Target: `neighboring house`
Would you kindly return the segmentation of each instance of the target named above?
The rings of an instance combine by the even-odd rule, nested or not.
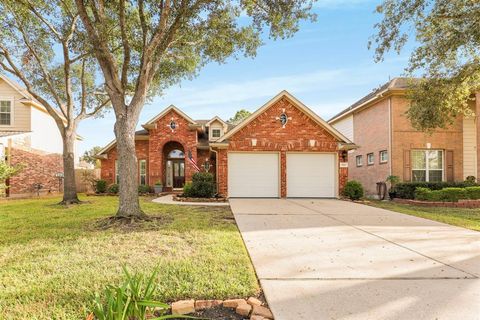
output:
[[[283,91],[235,127],[228,124],[218,117],[207,120],[194,120],[172,105],[142,126],[144,130],[136,132],[136,150],[138,161],[138,184],[152,185],[159,180],[169,190],[180,188],[199,170],[211,172],[215,175],[219,194],[232,197],[337,197],[347,178],[347,149],[354,147],[351,142],[290,94]],[[114,141],[99,152],[98,156],[101,160],[101,177],[111,183],[118,182],[116,142]]]
[[[30,195],[36,193],[34,185],[40,184],[44,187],[39,191],[42,193],[59,191],[59,178],[55,175],[63,172],[62,152],[63,148],[62,137],[53,118],[48,114],[47,110],[22,87],[14,81],[0,74],[0,160],[4,159],[11,165],[21,164],[25,167],[20,173],[7,181],[7,195],[12,197]]]
[[[376,183],[383,181],[390,175],[398,176],[402,181],[462,181],[468,176],[478,177],[479,154],[477,138],[480,132],[480,128],[477,123],[477,118],[468,118],[460,117],[447,129],[438,129],[430,134],[415,130],[406,116],[410,103],[405,96],[409,80],[405,78],[395,78],[341,112],[327,122],[333,126],[356,144],[358,148],[349,152],[349,179],[361,181],[368,195],[376,195]],[[477,115],[480,110],[480,96],[477,94],[476,100],[471,102],[471,108]]]

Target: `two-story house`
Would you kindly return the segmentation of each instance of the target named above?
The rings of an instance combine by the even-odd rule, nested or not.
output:
[[[398,176],[402,181],[462,181],[468,176],[478,177],[478,169],[480,156],[477,142],[480,129],[477,123],[477,117],[470,118],[460,117],[447,129],[438,129],[431,133],[420,132],[414,129],[405,114],[411,103],[406,97],[408,78],[395,78],[361,99],[332,118],[328,122],[356,144],[358,148],[349,152],[349,179],[361,181],[368,195],[376,195],[376,182],[385,181],[386,177],[390,175]],[[478,115],[480,111],[480,95],[477,94],[476,99],[470,101],[472,110]]]
[[[48,114],[47,110],[22,87],[12,79],[0,74],[0,160],[4,160],[13,165],[21,164],[24,168],[18,174],[7,181],[7,196],[12,197],[30,195],[37,192],[35,186],[42,185],[40,193],[61,191],[61,181],[57,175],[63,172],[62,154],[63,148],[62,138],[54,119]]]

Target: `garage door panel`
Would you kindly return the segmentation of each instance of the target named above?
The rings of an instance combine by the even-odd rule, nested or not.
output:
[[[279,197],[279,159],[277,153],[228,153],[228,193],[230,197]]]
[[[287,156],[287,197],[335,197],[336,181],[335,154],[295,153],[289,153]]]

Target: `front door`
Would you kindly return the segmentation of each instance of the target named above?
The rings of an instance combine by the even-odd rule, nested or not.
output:
[[[173,164],[173,187],[176,188],[183,188],[183,187],[185,183],[185,164],[184,160],[171,160]]]

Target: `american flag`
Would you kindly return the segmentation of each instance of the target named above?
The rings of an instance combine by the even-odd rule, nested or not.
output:
[[[188,154],[188,158],[193,167],[197,170],[196,171],[200,172],[201,171],[193,157],[191,152],[189,149]]]

